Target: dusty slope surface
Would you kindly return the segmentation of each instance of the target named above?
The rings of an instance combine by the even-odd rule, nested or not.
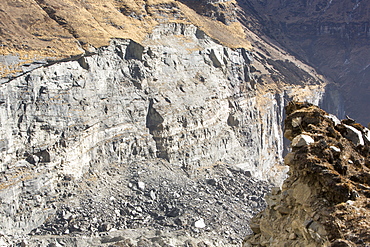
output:
[[[285,136],[292,141],[292,152],[285,157],[285,162],[290,168],[288,179],[284,183],[282,189],[274,188],[267,198],[268,207],[251,221],[254,235],[248,236],[243,246],[369,246],[370,242],[370,165],[369,160],[370,130],[351,120],[339,120],[315,106],[305,103],[292,102],[287,107],[287,118],[285,122]]]
[[[58,60],[65,59],[87,52],[93,52],[95,48],[109,45],[110,40],[114,38],[131,39],[140,43],[157,26],[162,23],[183,23],[196,25],[210,36],[222,43],[231,47],[250,47],[249,42],[244,39],[243,31],[241,25],[237,23],[226,25],[219,21],[199,15],[192,9],[178,1],[166,0],[135,1],[129,0],[87,1],[67,1],[55,0],[51,1],[35,0],[30,1],[22,0],[15,1],[6,0],[0,3],[0,25],[1,29],[0,40],[1,44],[0,51],[0,73],[1,77],[6,76],[13,76],[32,69],[50,60]]]
[[[368,1],[353,1],[349,0],[339,1],[316,0],[310,1],[274,1],[241,0],[237,1],[246,13],[241,15],[242,22],[253,30],[266,35],[277,42],[287,50],[316,68],[319,71],[336,82],[341,84],[341,91],[345,98],[346,112],[361,123],[366,125],[370,122],[370,118],[367,112],[370,104],[369,99],[370,92],[369,88],[370,66],[370,31],[369,27],[370,19],[370,5]]]

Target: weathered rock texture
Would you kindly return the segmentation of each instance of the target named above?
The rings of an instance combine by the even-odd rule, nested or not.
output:
[[[19,0],[15,1],[5,0],[0,3],[0,25],[1,29],[0,38],[0,68],[1,82],[13,77],[41,66],[49,61],[65,59],[92,51],[96,48],[109,45],[112,38],[130,39],[140,43],[160,24],[172,23],[193,24],[219,42],[230,47],[237,48],[242,47],[246,48],[250,47],[250,43],[245,39],[242,27],[239,22],[233,22],[226,25],[219,21],[215,21],[197,13],[193,8],[195,4],[171,0],[97,0],[86,0],[82,1],[72,0],[65,1],[59,0],[46,1],[42,0]]]
[[[0,14],[13,13],[1,29],[7,31],[0,36],[4,45],[2,65],[8,66],[2,75],[0,94],[0,231],[10,242],[18,236],[21,242],[25,234],[48,235],[40,238],[48,244],[55,240],[49,234],[61,234],[65,245],[86,245],[78,240],[101,234],[88,241],[102,241],[108,245],[111,241],[100,239],[112,229],[145,228],[153,235],[153,231],[160,226],[165,230],[177,230],[196,238],[201,235],[210,239],[221,239],[226,246],[237,244],[250,229],[240,229],[263,203],[259,198],[268,187],[267,181],[279,184],[285,176],[286,167],[281,165],[284,146],[282,126],[284,105],[291,99],[309,101],[336,110],[339,103],[335,91],[327,92],[330,83],[311,68],[280,49],[265,42],[248,30],[244,32],[231,13],[223,19],[217,15],[223,9],[233,9],[236,1],[206,2],[214,7],[207,17],[202,15],[202,7],[196,8],[187,1],[5,1],[0,4],[6,10]],[[239,181],[227,179],[219,175],[205,186],[204,180],[214,178],[198,174],[206,169],[218,174],[219,166],[243,169],[233,174],[241,177]],[[139,177],[154,168],[163,171],[163,180],[173,181],[165,186],[149,179],[142,184]],[[208,206],[198,207],[184,203],[177,196],[162,198],[173,193],[189,201],[201,199],[202,203],[221,201],[221,206]],[[184,181],[181,185],[197,187],[189,195],[177,185],[175,178]],[[241,184],[248,185],[240,191],[225,189],[229,183]],[[206,228],[193,227],[198,216],[205,220]],[[229,211],[235,201],[243,210]],[[71,239],[76,231],[81,238]],[[19,18],[21,13],[28,18]],[[252,190],[261,190],[257,195]],[[95,217],[89,218],[90,211]]]
[[[370,148],[369,130],[361,125],[349,119],[340,121],[317,107],[306,103],[291,102],[287,107],[287,117],[285,121],[285,136],[292,141],[292,150],[285,158],[285,164],[289,166],[289,176],[282,186],[282,190],[274,187],[266,199],[268,204],[267,208],[252,220],[251,225],[254,234],[246,238],[243,246],[368,246],[370,242],[370,217],[370,166],[369,162]],[[297,139],[301,140],[298,146]],[[304,141],[309,139],[313,140],[308,142]]]
[[[249,52],[244,49],[233,50],[215,43],[194,25],[168,24],[155,30],[147,41],[151,45],[143,46],[131,40],[113,40],[109,46],[98,49],[95,53],[71,61],[61,62],[39,68],[1,85],[1,161],[3,201],[2,207],[4,211],[1,228],[5,234],[27,233],[40,224],[54,211],[53,200],[56,181],[72,175],[74,179],[79,179],[98,164],[109,166],[162,158],[170,165],[182,167],[190,174],[196,169],[222,163],[239,166],[251,172],[254,177],[279,182],[282,168],[278,166],[283,149],[281,125],[285,99],[293,97],[310,99],[318,103],[325,91],[321,85],[311,85],[304,81],[299,82],[293,89],[289,84],[281,84],[278,90],[275,84],[258,83],[259,72],[251,72],[258,66],[263,69],[263,64],[256,61],[252,66]],[[313,80],[311,75],[301,79]],[[36,194],[41,202],[33,200]],[[31,205],[27,206],[26,200],[30,200]]]

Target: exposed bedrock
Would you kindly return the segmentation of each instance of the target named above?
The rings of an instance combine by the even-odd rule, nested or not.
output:
[[[252,61],[253,55],[244,49],[231,49],[216,43],[193,25],[169,24],[160,26],[141,44],[128,40],[113,39],[109,45],[87,55],[41,67],[2,84],[0,94],[1,195],[1,232],[10,235],[28,233],[56,210],[58,194],[57,182],[73,179],[77,180],[96,166],[109,166],[162,159],[170,166],[181,167],[190,177],[198,169],[224,164],[237,166],[251,173],[253,177],[280,184],[285,175],[286,168],[280,164],[284,148],[282,126],[284,105],[288,99],[297,98],[318,104],[325,101],[325,84],[297,81],[295,85],[263,81],[263,66],[278,72],[277,68],[261,62],[261,57]],[[338,103],[326,97],[334,109]]]
[[[287,113],[284,135],[291,141],[291,152],[284,157],[285,164],[289,166],[289,176],[284,182],[282,188],[276,187],[266,196],[267,208],[253,218],[250,225],[254,233],[246,238],[243,246],[247,247],[256,246],[349,246],[368,246],[370,241],[369,224],[370,187],[369,172],[369,129],[351,119],[341,120],[313,105],[299,102],[292,102],[286,107]]]

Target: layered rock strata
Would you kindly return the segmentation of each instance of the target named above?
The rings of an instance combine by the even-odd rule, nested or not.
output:
[[[5,242],[19,239],[20,245],[27,234],[37,235],[30,243],[85,245],[85,241],[92,241],[91,245],[109,244],[116,238],[119,243],[125,231],[115,234],[110,232],[142,228],[155,241],[170,237],[165,233],[156,235],[155,229],[160,228],[166,231],[176,230],[195,238],[221,239],[225,245],[237,245],[250,228],[240,228],[264,203],[260,198],[269,185],[266,181],[279,184],[285,176],[286,167],[281,165],[284,146],[282,126],[284,115],[283,109],[287,101],[294,99],[325,105],[335,110],[339,104],[335,92],[326,90],[331,84],[311,68],[280,49],[265,43],[256,35],[238,25],[232,15],[220,21],[215,13],[235,6],[235,1],[206,2],[215,7],[206,18],[189,1],[68,1],[39,1],[4,1],[1,6],[12,14],[9,22],[0,23],[7,34],[1,35],[3,46],[1,63],[6,67],[1,79],[0,102],[0,213],[0,231]],[[153,182],[149,175],[146,182],[139,180],[140,176],[153,173],[164,182]],[[220,170],[240,178],[230,179],[218,174]],[[201,205],[184,203],[181,198],[191,201],[201,200]],[[227,183],[247,186],[239,191]],[[140,245],[136,235],[131,238],[134,244]],[[206,206],[207,202],[219,202],[217,206]],[[21,21],[20,12],[29,17]],[[94,217],[88,218],[88,212],[94,212]],[[110,240],[101,238],[105,235],[112,236]],[[63,235],[58,239],[50,234]],[[177,186],[176,179],[184,182]],[[29,41],[29,46],[24,46],[23,42]],[[217,240],[213,245],[222,246]]]
[[[131,40],[114,39],[109,46],[99,48],[93,53],[40,67],[1,85],[1,200],[1,233],[13,236],[27,234],[47,221],[58,216],[57,212],[63,201],[68,200],[74,193],[63,191],[69,187],[68,180],[79,181],[87,174],[95,174],[94,169],[99,166],[111,167],[142,162],[154,165],[160,161],[184,170],[187,176],[195,176],[197,170],[220,164],[237,166],[249,172],[254,178],[267,179],[278,184],[284,176],[284,167],[280,166],[284,145],[282,139],[283,108],[287,98],[303,99],[318,103],[325,97],[325,84],[313,74],[300,70],[290,63],[278,62],[281,66],[266,64],[262,53],[253,56],[247,49],[231,49],[216,43],[194,25],[168,24],[157,28],[142,45]],[[274,82],[271,78],[272,74],[281,78],[290,76],[278,69],[288,65],[296,68],[296,85]]]
[[[347,119],[340,121],[334,116],[329,114],[315,106],[305,103],[292,102],[286,107],[287,115],[285,122],[285,136],[292,141],[291,147],[292,151],[285,156],[285,164],[289,166],[289,176],[281,188],[273,188],[271,192],[266,198],[268,205],[266,209],[259,214],[252,220],[251,225],[254,234],[246,238],[243,246],[368,246],[370,242],[370,235],[369,231],[370,223],[370,179],[369,149],[370,141],[369,130],[351,119]]]

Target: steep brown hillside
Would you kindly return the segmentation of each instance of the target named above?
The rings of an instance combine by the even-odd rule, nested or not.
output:
[[[41,0],[16,0],[5,0],[0,3],[0,55],[0,77],[15,75],[28,70],[26,67],[33,67],[33,61],[56,60],[64,59],[87,52],[93,52],[95,48],[109,45],[109,41],[114,38],[131,39],[140,43],[153,29],[161,23],[177,23],[194,24],[217,41],[230,47],[250,47],[249,42],[244,39],[244,33],[240,24],[234,23],[227,25],[219,21],[198,14],[195,10],[180,2],[172,0],[143,0],[139,1],[127,0],[83,0],[70,0],[66,1],[58,0],[45,1]]]
[[[266,209],[252,220],[251,227],[254,233],[245,240],[244,246],[340,246],[370,246],[370,165],[369,161],[370,151],[370,133],[368,129],[350,119],[340,121],[334,116],[327,113],[315,106],[305,103],[292,102],[286,107],[287,117],[285,121],[285,135],[291,142],[292,151],[285,158],[285,164],[290,167],[289,176],[282,186],[282,190],[274,188],[266,199],[268,205]]]
[[[354,0],[333,1],[329,0],[296,1],[292,0],[279,1],[265,0],[238,0],[246,14],[241,18],[245,25],[276,40],[286,49],[315,67],[319,71],[339,83],[345,98],[345,111],[363,124],[370,122],[370,117],[367,113],[370,104],[369,100],[370,90],[369,78],[370,74],[370,14],[370,5],[368,1]]]

